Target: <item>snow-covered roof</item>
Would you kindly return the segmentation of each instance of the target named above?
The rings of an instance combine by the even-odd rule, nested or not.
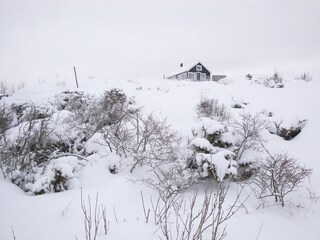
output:
[[[184,65],[184,66],[177,69],[173,71],[167,76],[168,78],[182,73],[190,71],[193,67],[199,64],[200,64],[206,68],[210,73],[211,71],[200,62],[198,61],[199,62],[195,62],[191,64]]]

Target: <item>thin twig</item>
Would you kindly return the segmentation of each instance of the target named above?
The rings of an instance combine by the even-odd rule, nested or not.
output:
[[[12,224],[11,226],[12,233],[13,239],[14,240],[16,240],[16,238],[14,230]]]
[[[118,219],[116,214],[115,207],[113,207],[113,211],[116,222],[118,223]]]

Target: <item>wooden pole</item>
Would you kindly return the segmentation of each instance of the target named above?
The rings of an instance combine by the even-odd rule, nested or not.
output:
[[[76,68],[74,66],[74,72],[76,83],[78,89],[79,85],[78,87],[78,81],[77,77]]]

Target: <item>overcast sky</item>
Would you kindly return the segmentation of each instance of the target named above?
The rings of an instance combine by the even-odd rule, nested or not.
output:
[[[186,64],[200,60],[216,74],[236,74],[255,73],[272,74],[274,67],[285,74],[295,74],[305,71],[318,74],[320,70],[320,0],[177,0],[103,0],[81,0],[0,0],[0,78],[12,82],[47,79],[57,76],[61,78],[73,78],[73,66],[77,67],[78,73],[82,76],[129,78],[144,77],[160,77],[171,72],[182,62]]]

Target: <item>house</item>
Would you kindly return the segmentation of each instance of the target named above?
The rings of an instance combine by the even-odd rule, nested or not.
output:
[[[184,66],[182,62],[180,65],[180,68],[176,70],[167,76],[167,79],[176,79],[180,80],[187,79],[194,81],[210,81],[211,79],[211,73],[209,69],[204,66],[201,62],[196,62],[196,63]]]

